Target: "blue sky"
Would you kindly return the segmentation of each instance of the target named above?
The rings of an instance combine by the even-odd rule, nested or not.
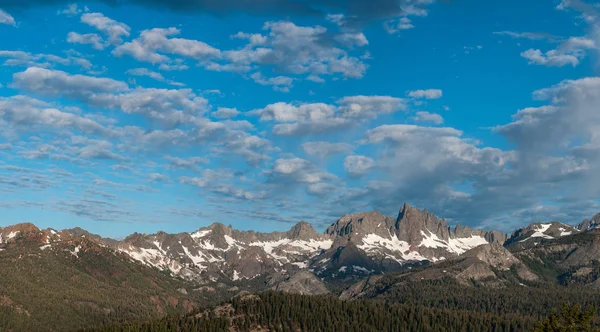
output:
[[[575,223],[600,211],[600,164],[600,80],[597,76],[600,23],[597,4],[575,0],[551,1],[519,1],[351,0],[335,2],[268,0],[265,6],[246,6],[244,1],[122,1],[115,7],[100,1],[75,3],[39,0],[0,0],[0,226],[29,221],[41,227],[66,228],[78,226],[106,236],[121,237],[133,232],[188,231],[216,222],[259,231],[283,230],[300,220],[310,221],[319,231],[345,213],[376,209],[394,215],[405,200],[446,218],[448,222],[507,231],[532,221],[553,220]]]

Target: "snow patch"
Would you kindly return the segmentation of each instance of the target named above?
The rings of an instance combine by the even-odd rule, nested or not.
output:
[[[353,265],[352,267],[354,271],[362,272],[365,273],[369,274],[375,272],[373,271],[372,271],[360,266]]]
[[[538,238],[553,239],[555,238],[549,235],[545,234],[544,233],[553,225],[551,224],[539,224],[541,225],[536,225],[535,232],[527,238],[520,241],[518,242],[523,242],[528,240],[532,238]]]
[[[205,237],[211,233],[213,231],[209,230],[204,230],[200,231],[200,230],[196,232],[191,234],[191,236],[193,239],[197,239]]]
[[[410,251],[410,246],[407,242],[399,240],[398,238],[391,235],[389,239],[384,238],[376,234],[370,233],[362,239],[363,244],[356,246],[369,254],[382,254],[386,257],[401,263],[405,261],[419,261],[426,260],[428,259],[415,251]],[[396,255],[392,255],[399,252],[400,258]]]
[[[50,248],[52,246],[49,244],[47,244],[42,246],[41,245],[40,249],[43,250]]]
[[[300,268],[307,268],[308,266],[307,262],[296,262],[291,264],[294,265]]]
[[[7,239],[8,240],[15,238],[19,233],[18,231],[12,231],[12,232],[8,234]]]
[[[237,281],[237,280],[241,279],[239,276],[238,272],[235,270],[233,271],[233,275],[232,279],[233,281]]]
[[[457,238],[449,240],[449,249],[459,255],[469,250],[484,244],[488,244],[488,241],[484,238],[480,236],[472,236],[467,238]]]

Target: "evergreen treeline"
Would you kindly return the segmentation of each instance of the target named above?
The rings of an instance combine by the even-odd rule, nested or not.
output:
[[[100,328],[90,331],[99,332],[109,332],[126,331],[130,332],[205,331],[248,331],[252,330],[283,331],[337,331],[341,332],[390,331],[520,331],[532,329],[538,320],[525,316],[509,315],[501,316],[489,313],[482,313],[453,309],[429,308],[367,300],[344,301],[330,296],[311,296],[288,294],[273,292],[266,292],[253,296],[237,297],[227,304],[205,313],[180,317],[171,317],[147,323],[134,323]]]
[[[560,308],[563,303],[571,303],[578,304],[584,307],[600,307],[600,291],[589,287],[575,285],[567,287],[548,284],[542,284],[535,286],[510,285],[506,287],[493,288],[461,285],[451,278],[440,280],[399,280],[392,275],[384,275],[372,290],[365,295],[371,298],[378,299],[392,303],[399,303],[411,306],[421,306],[434,308],[455,309],[493,314],[502,316],[509,315],[525,316],[540,319],[550,314],[552,308]]]

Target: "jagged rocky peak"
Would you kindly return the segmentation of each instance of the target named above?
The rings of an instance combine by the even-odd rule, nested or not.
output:
[[[508,240],[508,234],[501,232],[493,230],[491,231],[484,232],[484,237],[488,242],[492,243],[496,243],[502,245]]]
[[[600,225],[600,213],[599,213],[594,216],[593,216],[591,220],[586,219],[575,227],[581,231],[585,231],[590,230],[596,228]]]
[[[375,237],[379,239],[390,239],[395,235],[394,228],[394,218],[384,215],[378,211],[373,211],[369,212],[364,212],[345,215],[328,227],[325,233],[333,242],[330,251],[340,246],[346,246],[348,242],[352,242],[358,245],[364,244],[366,239],[371,237]]]
[[[421,241],[425,237],[427,237],[433,234],[439,239],[447,242],[449,239],[449,231],[445,219],[438,219],[433,213],[429,213],[426,209],[422,210],[416,207],[412,207],[407,203],[405,203],[400,211],[396,220],[396,231],[399,239],[410,244]]]
[[[342,237],[343,238],[348,239],[353,235],[359,235],[375,234],[389,236],[389,231],[392,226],[393,228],[393,218],[384,215],[378,211],[372,211],[345,215],[329,226],[325,232],[328,235],[332,238]]]
[[[319,239],[325,238],[322,234],[318,234],[309,222],[301,221],[293,226],[287,233],[287,238],[307,241]]]

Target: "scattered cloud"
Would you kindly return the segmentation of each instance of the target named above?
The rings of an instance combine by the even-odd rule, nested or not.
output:
[[[368,157],[364,156],[356,155],[348,156],[344,159],[344,167],[350,176],[356,177],[360,177],[365,175],[368,171],[372,169],[376,166],[376,162],[372,159]]]
[[[426,112],[424,111],[419,111],[421,112],[417,112],[413,118],[414,121],[419,122],[430,122],[438,125],[443,123],[444,121],[442,116],[438,114]]]
[[[95,28],[107,36],[110,43],[114,45],[118,45],[122,43],[122,38],[130,36],[130,27],[123,23],[116,21],[105,16],[101,13],[86,13],[81,16],[81,22],[86,24]]]
[[[319,141],[315,142],[308,142],[301,145],[305,153],[309,155],[324,158],[337,154],[347,154],[352,153],[353,149],[352,145],[345,143],[332,143],[324,141]]]
[[[105,48],[104,41],[99,35],[94,33],[86,34],[81,34],[74,32],[69,32],[67,38],[67,42],[77,44],[89,44],[94,48],[98,50],[102,50]]]
[[[16,22],[13,16],[11,15],[7,12],[1,9],[0,10],[0,24],[4,24],[9,25],[16,26]]]
[[[429,89],[427,90],[417,90],[409,91],[408,94],[409,97],[419,99],[440,99],[443,95],[443,94],[442,90],[436,89]]]

